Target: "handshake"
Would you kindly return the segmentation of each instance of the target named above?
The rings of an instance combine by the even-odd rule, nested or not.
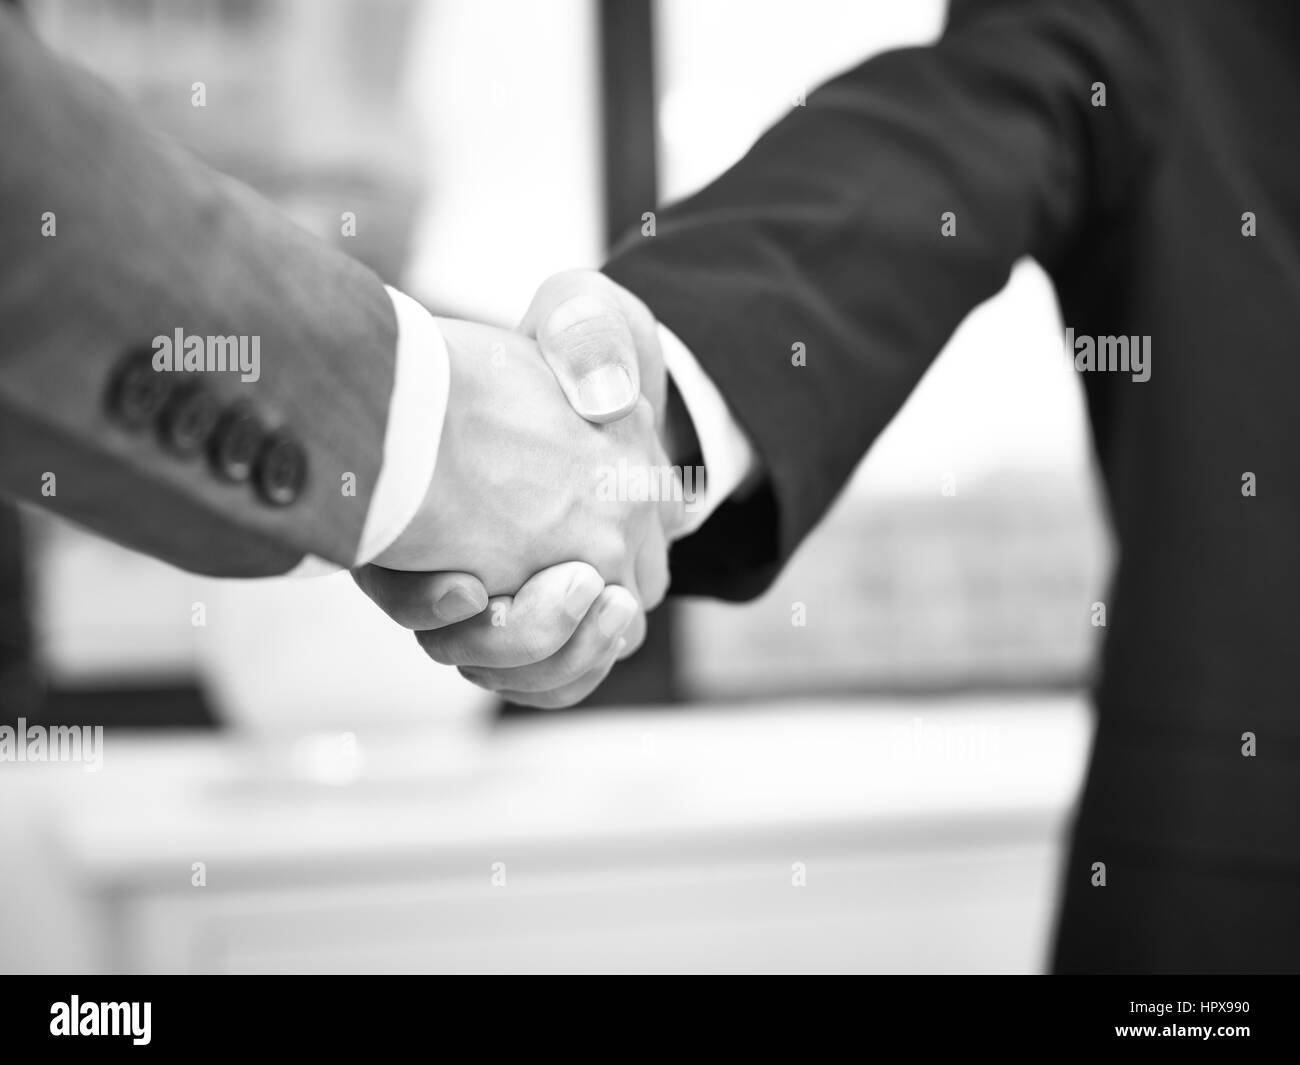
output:
[[[674,397],[670,416],[669,386],[654,316],[636,297],[594,270],[558,274],[542,285],[516,333],[456,320],[438,320],[448,351],[450,391],[434,473],[414,518],[384,552],[352,573],[358,585],[390,618],[413,631],[428,656],[510,701],[545,708],[569,706],[592,693],[618,661],[638,649],[646,633],[646,616],[667,594],[669,543],[684,532],[686,505],[678,463],[696,450],[689,423]]]

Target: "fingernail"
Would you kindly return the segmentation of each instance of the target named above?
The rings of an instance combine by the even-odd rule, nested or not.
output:
[[[621,365],[607,365],[594,370],[581,379],[578,386],[579,413],[587,417],[607,416],[628,406],[634,400],[635,392],[631,377]]]
[[[564,608],[569,616],[576,620],[584,617],[591,604],[603,589],[603,583],[594,572],[585,569],[574,575],[564,595]]]
[[[630,624],[638,611],[636,605],[624,598],[617,598],[609,601],[602,610],[597,620],[598,630],[608,639],[612,639],[622,633]]]
[[[486,596],[477,589],[458,584],[437,600],[437,606],[441,617],[448,623],[460,621],[476,615],[487,606]]]

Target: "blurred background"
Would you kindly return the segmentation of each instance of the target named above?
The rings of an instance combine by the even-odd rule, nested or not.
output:
[[[1058,310],[1044,274],[1023,262],[1002,293],[969,317],[776,586],[750,605],[682,601],[656,615],[653,638],[588,705],[556,715],[510,710],[427,659],[342,576],[309,582],[212,581],[180,572],[32,512],[0,526],[0,671],[5,719],[105,725],[104,768],[0,763],[0,969],[73,971],[668,970],[1038,971],[1045,964],[1061,843],[1091,732],[1085,698],[1110,556],[1078,380],[1061,368]],[[154,123],[441,313],[515,325],[539,281],[558,269],[600,264],[604,248],[649,210],[704,185],[818,82],[880,50],[932,41],[944,22],[942,0],[547,0],[27,0],[34,23],[52,47],[113,83]],[[340,235],[343,211],[356,212],[356,235]]]

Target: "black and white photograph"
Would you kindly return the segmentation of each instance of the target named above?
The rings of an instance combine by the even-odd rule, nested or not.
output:
[[[340,1004],[420,991],[423,975],[855,975],[927,1029],[987,1000],[988,1048],[1038,1044],[1049,1014],[1055,1046],[1211,1042],[1222,1055],[1285,1037],[1274,977],[1300,971],[1300,7],[1290,0],[0,0],[0,968],[29,993],[0,1007],[0,1026],[47,1050],[61,1043],[190,1047],[208,1018],[310,990]]]

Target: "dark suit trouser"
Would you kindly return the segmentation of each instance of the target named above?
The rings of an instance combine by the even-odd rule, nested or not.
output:
[[[1289,741],[1265,730],[1253,756],[1243,756],[1240,741],[1137,729],[1123,712],[1103,715],[1067,861],[1053,969],[1061,973],[1149,972],[1156,973],[1284,973],[1296,970],[1296,944],[1300,942],[1300,872],[1294,859],[1300,774]],[[1099,882],[1098,863],[1104,864],[1105,886]]]

